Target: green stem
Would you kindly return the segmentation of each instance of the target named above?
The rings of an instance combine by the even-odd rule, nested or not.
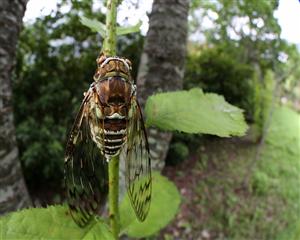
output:
[[[109,212],[111,229],[115,239],[117,239],[120,231],[119,216],[118,200],[119,188],[119,156],[112,158],[109,163]],[[106,27],[107,31],[103,50],[106,55],[111,56],[116,55],[116,21],[117,9],[116,11],[117,4],[117,0],[108,0],[107,3]]]
[[[109,213],[111,229],[115,239],[118,239],[118,237],[120,230],[119,208],[118,202],[119,186],[119,156],[117,156],[110,159],[109,164]]]
[[[110,159],[109,164],[109,215],[111,228],[114,238],[118,240],[120,229],[119,207],[118,203],[119,193],[119,155]],[[118,0],[107,0],[106,28],[106,36],[104,41],[103,50],[104,54],[108,56],[112,56],[116,55],[116,21]]]
[[[106,55],[111,56],[117,55],[116,54],[116,24],[117,8],[118,0],[107,0],[107,5],[106,24],[106,37],[104,41],[103,51]]]

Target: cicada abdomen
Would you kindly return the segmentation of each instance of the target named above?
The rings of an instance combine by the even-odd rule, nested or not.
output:
[[[107,162],[114,156],[118,155],[122,150],[126,156],[126,183],[130,200],[137,216],[139,220],[143,221],[146,217],[150,206],[152,185],[149,148],[141,110],[136,99],[136,87],[131,76],[131,64],[129,60],[119,57],[108,57],[102,54],[97,60],[98,67],[94,77],[94,81],[85,95],[71,131],[69,139],[67,144],[65,156],[65,176],[68,193],[68,201],[71,214],[76,223],[82,226],[87,224],[93,214],[97,214],[105,201],[108,191],[108,183]]]

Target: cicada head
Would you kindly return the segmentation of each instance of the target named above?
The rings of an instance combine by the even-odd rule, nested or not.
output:
[[[125,79],[126,79],[126,81],[132,82],[131,72],[132,68],[132,66],[131,61],[125,58],[115,56],[113,57],[109,57],[103,54],[101,54],[97,59],[97,70],[94,76],[94,80],[97,82],[98,81],[104,80],[110,77],[121,77]]]

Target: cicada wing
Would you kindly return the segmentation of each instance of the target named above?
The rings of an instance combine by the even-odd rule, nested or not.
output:
[[[152,187],[151,170],[151,163],[148,143],[147,136],[144,124],[141,110],[138,103],[135,98],[133,98],[131,104],[129,112],[129,118],[127,130],[127,138],[126,161],[126,182],[128,194],[132,205],[137,216],[140,221],[144,221],[149,211],[150,207]]]
[[[69,208],[73,219],[79,226],[83,227],[89,222],[93,215],[99,213],[100,209],[104,204],[108,193],[108,175],[107,164],[96,145],[92,140],[87,111],[87,103],[90,97],[86,95],[80,108],[80,110],[76,118],[70,134],[66,149],[65,158],[65,182],[67,190]]]

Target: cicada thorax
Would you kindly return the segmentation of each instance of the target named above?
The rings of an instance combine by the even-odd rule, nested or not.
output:
[[[92,96],[89,102],[89,114],[91,133],[93,140],[97,145],[108,160],[113,156],[119,154],[121,148],[126,141],[127,126],[130,117],[129,113],[131,105],[131,100],[135,93],[135,86],[131,78],[130,72],[131,66],[128,60],[117,57],[102,57],[98,61],[98,68],[94,77],[95,82],[92,88]]]

